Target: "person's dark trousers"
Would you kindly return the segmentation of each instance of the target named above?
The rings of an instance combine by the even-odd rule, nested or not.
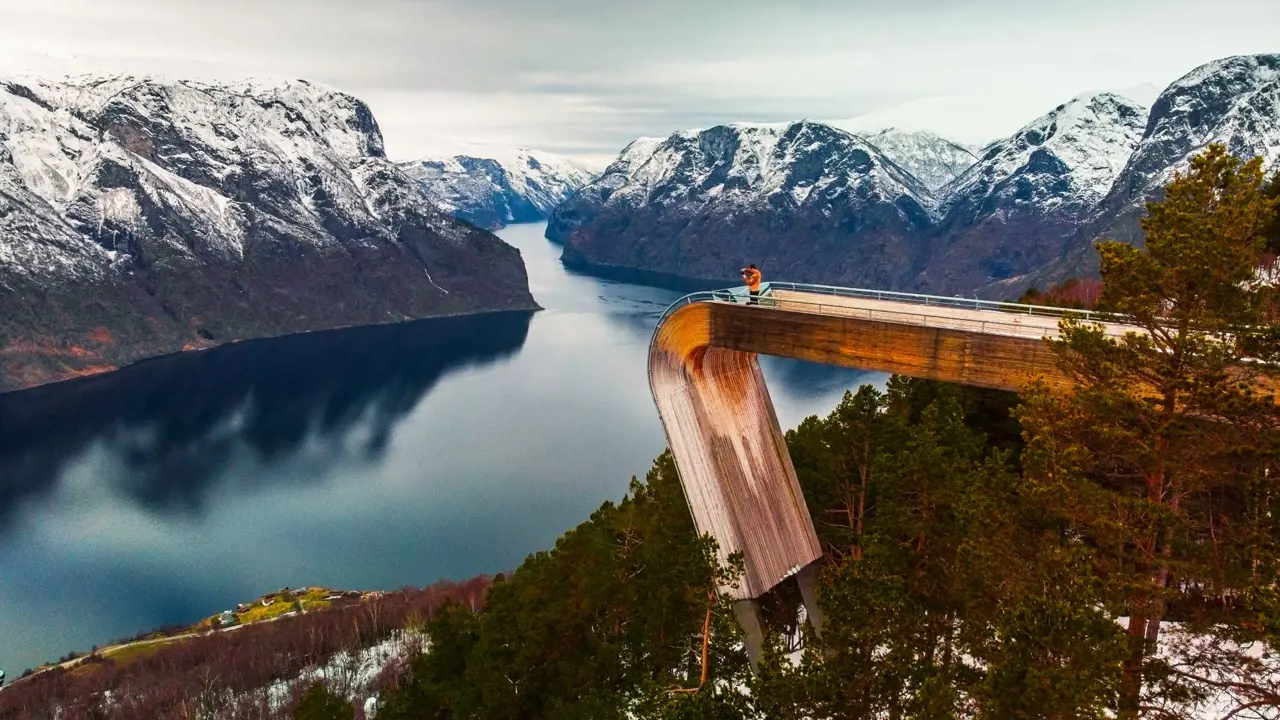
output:
[[[749,291],[749,304],[758,304],[759,291]]]

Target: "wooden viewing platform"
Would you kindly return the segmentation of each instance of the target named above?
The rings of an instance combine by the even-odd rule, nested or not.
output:
[[[893,292],[769,282],[752,305],[744,287],[687,295],[666,310],[649,344],[649,382],[696,529],[717,539],[720,562],[741,551],[746,571],[738,586],[720,588],[733,598],[753,669],[758,664],[763,636],[757,598],[794,574],[813,628],[822,631],[822,615],[815,601],[814,561],[823,555],[756,355],[763,354],[1018,392],[1039,378],[1056,387],[1071,385],[1044,338],[1059,338],[1059,320],[1068,315],[1103,324],[1106,333],[1116,337],[1145,329],[1107,321],[1106,316],[1081,310]]]
[[[751,601],[794,574],[798,577],[809,615],[820,630],[821,616],[814,602],[812,563],[823,555],[756,357],[757,353],[1018,392],[1038,378],[1062,387],[1073,382],[1059,370],[1045,338],[1059,336],[1058,322],[1066,315],[1103,323],[1107,335],[1147,332],[1137,327],[1105,322],[1104,316],[1088,311],[880,291],[782,283],[765,284],[756,304],[750,304],[745,288],[691,294],[674,303],[660,319],[650,344],[648,369],[651,388],[697,531],[716,538],[722,563],[734,552],[742,552],[746,571],[737,588],[720,588],[739,601]],[[754,602],[739,603],[739,616],[750,639],[759,636]]]
[[[954,298],[772,282],[763,287],[757,304],[749,304],[745,288],[691,294],[674,303],[660,320],[650,344],[649,373],[651,388],[698,532],[716,538],[722,563],[732,552],[743,552],[746,572],[738,588],[721,588],[738,599],[757,598],[822,555],[756,356],[762,354],[1007,390],[1019,390],[1039,376],[1053,384],[1070,382],[1059,371],[1044,338],[1057,336],[1059,319],[1068,314],[1095,319],[1089,312]],[[1109,324],[1107,333],[1118,335],[1137,328]]]

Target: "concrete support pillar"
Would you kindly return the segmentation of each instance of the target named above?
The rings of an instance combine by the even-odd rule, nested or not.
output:
[[[763,650],[763,617],[758,603],[752,599],[744,599],[734,603],[735,616],[745,635],[745,644],[752,673],[757,674]]]
[[[811,563],[800,570],[796,575],[807,617],[817,636],[821,637],[824,621],[824,615],[817,602],[817,576],[818,572],[817,563]]]

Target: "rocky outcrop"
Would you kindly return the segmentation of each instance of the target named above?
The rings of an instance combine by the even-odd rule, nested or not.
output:
[[[496,237],[437,211],[416,183],[385,156],[381,134],[369,108],[355,98],[302,81],[271,85],[221,85],[113,76],[60,81],[14,80],[0,82],[0,308],[0,390],[10,390],[115,368],[141,358],[249,338],[479,311],[536,308],[519,253]]]

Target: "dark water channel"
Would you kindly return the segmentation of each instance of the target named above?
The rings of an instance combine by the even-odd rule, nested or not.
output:
[[[386,589],[509,569],[585,518],[604,500],[620,498],[633,474],[642,476],[665,445],[645,375],[645,351],[657,317],[681,292],[569,273],[558,263],[558,248],[542,239],[543,225],[518,225],[499,233],[524,253],[533,294],[546,311],[424,321],[257,341],[143,363],[116,373],[0,397],[0,668],[14,678],[26,667],[161,624],[190,622],[282,586],[318,584],[341,588]],[[882,385],[885,376],[766,358],[763,364],[783,427],[832,408],[846,388],[864,381]]]

